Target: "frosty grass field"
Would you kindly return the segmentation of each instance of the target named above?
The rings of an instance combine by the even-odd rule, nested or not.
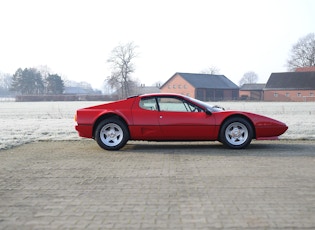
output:
[[[31,142],[38,141],[73,140],[80,140],[75,129],[74,115],[77,109],[93,105],[102,104],[98,101],[90,102],[80,101],[78,102],[0,102],[0,125],[1,129],[0,140],[0,149],[5,149]],[[282,139],[315,139],[315,102],[218,102],[213,104],[217,104],[227,109],[247,111],[256,113],[276,119],[286,123],[289,127],[286,133],[279,137]]]

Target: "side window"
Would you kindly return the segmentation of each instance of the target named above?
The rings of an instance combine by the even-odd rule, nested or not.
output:
[[[140,107],[146,110],[157,110],[156,102],[155,98],[142,98],[140,101]]]
[[[188,108],[190,112],[201,112],[204,111],[200,108],[196,106],[189,103],[187,103],[187,108]]]
[[[171,97],[162,97],[158,99],[158,100],[160,111],[164,111],[181,112],[200,112],[201,110],[201,109],[183,100],[177,98]]]

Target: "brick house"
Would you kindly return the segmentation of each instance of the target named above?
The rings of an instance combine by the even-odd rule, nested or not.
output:
[[[315,101],[315,72],[302,72],[301,73],[299,69],[297,72],[272,73],[264,89],[264,100],[267,101]]]
[[[247,84],[243,84],[240,88],[240,99],[243,100],[252,100],[259,101],[264,99],[264,89],[266,84],[262,83],[255,83],[249,84],[249,83]]]
[[[295,69],[295,72],[315,72],[315,66],[312,66],[308,67],[300,67]]]
[[[185,95],[204,101],[210,101],[233,100],[237,100],[239,96],[239,87],[223,75],[204,74],[186,73],[180,73],[176,73],[168,80],[161,86],[161,93],[177,93]]]

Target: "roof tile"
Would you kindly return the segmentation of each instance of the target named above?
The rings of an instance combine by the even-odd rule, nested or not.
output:
[[[179,72],[175,74],[177,74],[184,78],[184,79],[196,88],[220,89],[239,89],[239,87],[226,77],[223,75],[204,74],[186,73],[181,73]]]
[[[281,73],[272,73],[266,85],[265,89],[295,89],[314,90],[315,88],[315,72],[285,72]]]

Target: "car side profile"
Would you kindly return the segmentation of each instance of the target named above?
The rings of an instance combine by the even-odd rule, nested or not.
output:
[[[131,97],[121,100],[98,105],[77,110],[76,115],[76,120],[77,124],[75,127],[80,137],[91,138],[95,139],[99,146],[106,150],[118,150],[125,146],[129,140],[160,141],[218,141],[229,148],[236,149],[246,148],[251,143],[252,139],[262,140],[266,140],[276,139],[288,129],[286,124],[268,117],[253,113],[238,111],[226,111],[221,107],[209,105],[209,104],[187,96],[176,94],[166,94],[158,93],[154,94],[146,94]]]

